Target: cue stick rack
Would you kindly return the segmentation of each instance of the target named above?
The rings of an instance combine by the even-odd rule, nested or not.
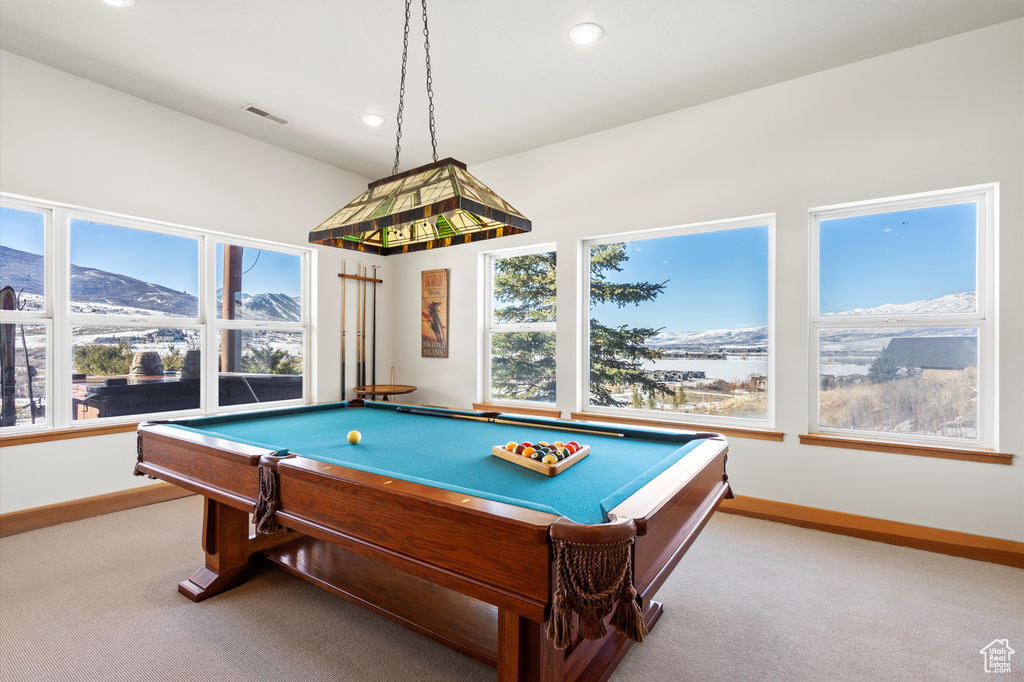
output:
[[[347,280],[353,280],[356,286],[355,303],[356,332],[353,336],[355,340],[356,362],[356,385],[366,385],[368,364],[372,378],[375,382],[376,368],[376,284],[383,284],[383,280],[377,277],[377,266],[373,266],[374,276],[369,276],[369,267],[357,262],[355,274],[347,273],[347,263],[343,260],[343,272],[337,275],[342,279],[341,360],[341,399],[346,400],[346,355],[347,335],[346,326]],[[367,290],[372,283],[373,289],[371,302],[373,307],[371,318],[373,340],[370,347],[372,355],[370,362],[367,362],[367,339],[371,331],[367,327]]]

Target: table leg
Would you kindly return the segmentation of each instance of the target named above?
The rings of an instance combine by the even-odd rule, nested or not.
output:
[[[545,634],[543,624],[529,620],[504,609],[499,609],[497,671],[498,669],[498,682],[563,682],[565,678],[565,652],[555,648]]]
[[[249,539],[249,513],[207,498],[205,502],[202,538],[202,545],[206,554],[205,565],[199,569],[187,580],[179,584],[179,592],[193,601],[197,602],[241,584],[249,577],[255,566],[250,560],[251,549]]]

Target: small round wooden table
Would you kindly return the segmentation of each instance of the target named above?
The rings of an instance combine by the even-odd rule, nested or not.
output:
[[[405,385],[383,384],[385,385],[372,385],[358,386],[353,389],[355,393],[361,397],[370,396],[383,396],[382,401],[390,401],[389,396],[410,393],[416,390],[417,386]]]

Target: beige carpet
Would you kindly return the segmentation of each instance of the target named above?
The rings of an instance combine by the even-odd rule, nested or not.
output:
[[[494,671],[281,571],[266,571],[235,590],[195,605],[177,593],[175,586],[202,562],[199,540],[201,501],[193,497],[0,539],[0,680],[61,680],[339,680],[352,681],[495,680]],[[980,649],[996,638],[1007,638],[1014,649],[1013,674],[998,679],[1024,679],[1024,571],[743,518],[718,513],[662,589],[665,614],[646,642],[632,649],[611,680],[616,682],[746,680],[985,680]]]

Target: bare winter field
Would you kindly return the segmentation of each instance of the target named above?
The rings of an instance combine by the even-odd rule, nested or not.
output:
[[[966,438],[977,438],[977,367],[970,367],[965,370],[926,370],[919,376],[881,383],[865,382],[820,390],[819,421],[821,426],[856,430]]]

